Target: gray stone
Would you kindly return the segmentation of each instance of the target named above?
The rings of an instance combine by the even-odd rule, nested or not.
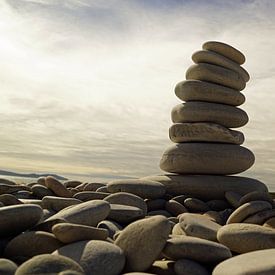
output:
[[[110,193],[101,192],[89,191],[82,191],[73,195],[73,197],[82,201],[98,200],[102,200],[106,197],[110,195]]]
[[[0,183],[0,195],[3,194],[9,194],[16,193],[16,192],[25,190],[26,191],[30,191],[31,189],[30,187],[23,185],[18,185],[8,184]]]
[[[253,153],[246,148],[238,145],[228,144],[200,143],[180,143],[169,147],[163,154],[160,164],[160,168],[166,172],[184,174],[216,174],[227,175],[240,173],[247,170],[254,164],[255,158]]]
[[[153,211],[157,210],[164,209],[166,204],[166,200],[164,199],[154,199],[150,200],[146,200],[147,207],[148,211]]]
[[[67,188],[69,187],[74,188],[82,184],[82,182],[77,180],[68,180],[64,182],[63,181],[63,185]]]
[[[179,104],[175,106],[172,110],[171,114],[171,118],[173,123],[193,123],[200,122],[215,123],[223,126],[229,128],[237,128],[246,125],[249,119],[245,111],[239,108],[232,106],[223,104],[213,103],[198,101],[190,101],[188,102]]]
[[[186,198],[184,201],[184,206],[191,212],[206,212],[210,210],[209,206],[203,201],[196,198]]]
[[[41,199],[46,196],[54,196],[55,194],[49,189],[43,185],[37,184],[36,184],[32,186],[31,189],[34,195],[39,199]]]
[[[85,185],[84,190],[85,191],[96,191],[98,188],[106,186],[106,184],[104,183],[91,182],[93,183],[89,183]]]
[[[3,205],[7,206],[12,205],[24,204],[22,202],[13,195],[11,194],[3,194],[1,195],[0,196],[0,202],[4,204]]]
[[[271,197],[268,192],[263,192],[253,191],[255,192],[251,192],[241,197],[239,202],[240,204],[241,205],[248,202],[253,201],[266,201],[272,204],[273,204],[273,201]]]
[[[194,261],[186,259],[181,259],[177,261],[176,260],[174,267],[175,273],[178,275],[210,275],[210,274],[206,268],[200,264]]]
[[[221,211],[227,209],[231,207],[229,203],[225,200],[211,200],[206,202],[207,204],[211,209],[212,210],[217,211]]]
[[[103,221],[102,221],[96,226],[99,228],[106,229],[108,232],[110,238],[114,238],[112,237],[118,232],[124,228],[119,224],[113,221],[105,220]]]
[[[240,200],[242,196],[238,193],[233,191],[228,191],[226,192],[225,193],[225,197],[230,204],[235,208],[238,208],[240,205]]]
[[[166,201],[165,208],[170,214],[176,217],[180,214],[188,212],[188,211],[185,206],[178,202],[172,199],[167,202]]]
[[[82,202],[83,201],[73,198],[68,198],[52,196],[44,196],[42,200],[42,207],[47,209],[51,209],[57,212],[69,206],[76,205]]]
[[[72,197],[72,195],[70,191],[59,181],[53,177],[51,176],[47,176],[45,179],[45,183],[46,187],[47,187],[54,192],[57,196],[64,197]]]
[[[257,224],[261,225],[263,224],[269,219],[273,217],[275,217],[275,209],[270,209],[272,210],[266,210],[258,212],[255,214],[250,216],[244,220],[243,219],[243,223]]]

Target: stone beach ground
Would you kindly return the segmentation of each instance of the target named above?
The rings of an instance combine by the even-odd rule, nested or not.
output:
[[[108,183],[84,182],[73,180],[61,182],[51,176],[38,178],[36,182],[25,184],[17,184],[4,178],[0,178],[0,275],[29,275],[33,274],[90,275],[150,274],[169,275],[216,275],[275,274],[275,209],[274,194],[269,192],[265,184],[255,179],[232,175],[245,171],[253,165],[255,158],[252,152],[241,145],[244,141],[244,135],[239,131],[230,129],[240,127],[248,123],[248,115],[238,106],[245,102],[245,97],[240,91],[244,89],[250,76],[240,65],[246,61],[243,54],[229,45],[219,42],[210,41],[203,44],[203,50],[195,52],[192,57],[195,64],[187,70],[186,79],[176,86],[175,93],[183,102],[172,109],[172,120],[174,124],[169,129],[170,140],[176,143],[165,151],[160,162],[160,167],[169,174],[126,180],[116,180]]]

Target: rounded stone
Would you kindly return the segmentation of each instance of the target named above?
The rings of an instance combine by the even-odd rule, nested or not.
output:
[[[235,208],[238,208],[240,205],[240,200],[242,196],[237,192],[230,191],[226,191],[228,192],[225,192],[225,197],[230,204]],[[252,192],[254,192],[253,190]]]
[[[175,273],[178,275],[210,275],[210,274],[206,268],[200,264],[194,261],[186,259],[181,259],[177,261],[176,260],[174,267]]]
[[[22,202],[13,195],[11,194],[3,194],[1,195],[0,196],[0,202],[3,203],[4,206],[8,206],[13,205],[23,204]]]
[[[2,183],[10,185],[16,185],[16,182],[5,178],[0,178],[0,183]]]
[[[126,257],[126,262],[125,271],[143,271],[147,270],[158,257],[160,253],[164,247],[171,230],[171,226],[169,221],[165,217],[161,216],[153,216],[155,217],[148,218],[133,222],[124,229],[119,235],[115,241],[115,244],[119,246],[124,252]]]
[[[233,47],[225,43],[216,41],[206,41],[202,46],[203,49],[215,52],[224,56],[241,65],[242,64],[245,62],[245,57],[240,51]]]
[[[9,258],[17,262],[23,262],[29,259],[34,256],[41,254],[51,253],[63,245],[60,241],[58,241],[54,235],[50,233],[41,231],[29,231],[19,235],[10,241],[7,246],[4,253],[5,257]]]
[[[164,186],[161,184],[157,182],[147,180],[135,179],[131,179],[127,180],[118,180],[112,181],[106,185],[109,192],[114,193],[121,192],[125,192],[134,194],[144,199],[146,198],[149,199],[154,199],[163,197],[166,191]]]
[[[22,232],[32,227],[37,224],[43,215],[43,211],[40,206],[34,205],[23,204],[19,205],[5,206],[0,208],[0,237],[11,236]]]
[[[57,196],[64,197],[72,197],[72,195],[70,191],[59,181],[53,177],[52,176],[48,176],[45,178],[45,182],[46,186],[47,187],[54,192]]]
[[[106,186],[106,184],[104,183],[91,182],[93,183],[89,183],[85,185],[84,190],[85,191],[96,191],[98,188]]]
[[[29,191],[32,189],[28,186],[24,185],[18,185],[8,184],[0,183],[0,195],[3,194],[15,193],[19,191]]]
[[[42,200],[42,207],[47,209],[51,209],[57,212],[69,206],[76,205],[82,202],[83,201],[73,198],[68,198],[52,196],[44,196]]]
[[[121,192],[112,194],[103,199],[106,201],[110,203],[111,204],[116,204],[132,206],[142,209],[142,210],[145,216],[147,212],[147,206],[144,200],[140,197],[136,195],[130,193],[124,192]]]
[[[181,223],[176,223],[178,224],[175,224],[172,230],[171,236],[172,235],[186,235],[184,236],[188,235],[186,233],[182,228],[180,224]]]
[[[102,200],[106,197],[110,195],[110,193],[101,192],[89,191],[82,191],[77,193],[72,196],[76,199],[83,201],[98,200]]]
[[[152,265],[147,271],[153,273],[151,274],[166,275],[176,275],[176,273],[174,271],[174,266],[175,262],[174,261],[166,260],[156,260]]]
[[[225,246],[221,244],[212,241],[206,240],[200,238],[187,236],[180,236],[176,238],[169,239],[163,251],[164,256],[168,259],[177,260],[185,258],[203,263],[218,263],[232,257],[230,250]]]
[[[203,200],[218,199],[224,199],[225,192],[232,191],[237,192],[243,195],[252,191],[267,192],[267,188],[265,184],[255,179],[246,177],[232,176],[204,175],[178,175],[166,174],[168,175],[151,176],[145,177],[145,179],[156,181],[162,183],[166,188],[168,194],[176,195],[180,195],[185,194],[186,196],[195,197]]]
[[[274,228],[275,230],[275,217],[268,219],[264,224],[264,226]]]
[[[186,233],[186,235],[200,238],[212,241],[217,241],[217,233],[218,231],[221,227],[222,226],[212,221],[208,218],[204,216],[197,214],[185,213],[181,215],[180,220],[180,225],[185,233]]]
[[[212,51],[205,50],[201,50],[196,52],[192,55],[192,60],[196,63],[206,63],[215,65],[223,67],[234,71],[240,75],[244,80],[245,82],[249,82],[250,77],[248,73],[245,69],[235,62],[228,58],[220,54],[216,53]]]
[[[171,116],[173,123],[185,123],[206,122],[215,123],[223,126],[229,128],[237,128],[246,125],[249,119],[247,113],[241,109],[233,106],[223,104],[213,103],[198,101],[189,102],[178,104],[172,109]]]
[[[241,205],[248,202],[253,201],[266,201],[272,204],[273,204],[273,201],[271,197],[268,192],[259,192],[255,191],[247,194],[240,198],[239,202],[240,204]]]
[[[100,200],[92,200],[68,207],[64,209],[63,209],[56,214],[50,217],[47,221],[52,220],[58,219],[62,219],[66,221],[71,223],[75,223],[90,226],[95,226],[101,221],[105,219],[109,214],[110,210],[110,206],[108,202]]]
[[[0,274],[3,275],[14,275],[18,266],[13,262],[10,260],[4,258],[0,258]]]
[[[60,248],[53,253],[53,255],[61,255],[69,258],[77,262],[81,265],[84,270],[85,274],[115,275],[120,274],[124,267],[125,263],[125,257],[123,251],[117,246],[108,242],[99,240],[93,240],[91,241],[82,241],[69,244]]]
[[[184,206],[191,212],[206,212],[210,210],[209,206],[203,201],[196,198],[186,198],[184,201]]]
[[[15,275],[19,275],[42,274],[57,275],[60,273],[64,271],[71,271],[80,272],[77,274],[82,274],[84,275],[84,272],[81,266],[76,262],[66,257],[57,255],[53,255],[43,254],[44,255],[39,255],[32,258],[21,265],[17,270],[15,274]]]
[[[32,186],[31,189],[33,193],[37,198],[41,199],[46,196],[54,196],[55,194],[49,189],[43,185],[37,184],[36,184]]]
[[[172,200],[167,201],[165,205],[165,210],[166,210],[174,216],[176,217],[180,214],[187,212],[188,212],[188,211],[185,206],[178,202],[172,199]]]
[[[232,70],[223,67],[205,63],[201,63],[190,66],[186,72],[186,78],[187,80],[192,79],[213,83],[231,88],[240,91],[244,89],[246,85],[245,81],[240,74]]]
[[[216,174],[227,175],[240,173],[247,170],[254,164],[255,158],[253,153],[246,148],[238,145],[228,144],[204,143],[180,143],[169,147],[164,153],[160,162],[160,168],[167,172],[183,174]]]
[[[107,230],[102,228],[97,228],[83,225],[67,223],[58,223],[52,227],[52,231],[56,238],[63,243],[70,243],[85,240],[106,240],[109,235]]]
[[[242,222],[247,218],[250,216],[262,211],[266,210],[270,210],[272,209],[272,205],[268,202],[264,201],[252,201],[244,204],[237,208],[229,217],[227,221],[227,224],[234,223],[238,223]]]
[[[123,229],[123,227],[119,224],[114,221],[105,220],[103,221],[102,221],[97,225],[97,229],[98,228],[106,229],[108,232],[109,237],[112,238],[113,238],[115,234]]]
[[[261,225],[263,224],[269,219],[273,217],[275,217],[275,209],[270,209],[272,210],[266,210],[258,212],[255,214],[250,216],[244,220],[243,219],[243,223],[257,224]]]
[[[231,130],[221,125],[214,123],[202,123],[198,122],[196,123],[176,123],[172,125],[169,129],[169,136],[172,142],[178,143],[187,142],[204,142],[223,143],[227,143],[241,145],[244,141],[244,137],[243,133],[239,132],[240,131]]]
[[[257,250],[275,248],[275,233],[274,229],[265,227],[260,225],[239,223],[232,224],[226,225],[219,229],[217,236],[219,242],[226,246],[232,251],[239,253],[245,253]]]
[[[178,98],[184,101],[201,101],[217,103],[225,104],[229,105],[236,106],[242,105],[245,101],[245,96],[240,92],[231,88],[223,86],[208,82],[197,80],[185,80],[178,83],[175,88],[175,93]]]
[[[77,180],[68,180],[64,182],[63,183],[63,184],[66,188],[71,187],[69,188],[74,188],[82,184],[82,182]]]

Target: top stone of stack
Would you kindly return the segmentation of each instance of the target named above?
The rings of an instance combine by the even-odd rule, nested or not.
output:
[[[178,98],[187,102],[176,105],[172,110],[171,117],[174,124],[169,128],[169,134],[171,141],[177,143],[166,150],[163,155],[160,164],[161,169],[167,172],[182,174],[216,174],[229,175],[243,172],[251,167],[255,160],[253,153],[245,147],[240,146],[244,141],[244,137],[242,133],[238,131],[230,129],[244,126],[248,122],[249,118],[245,111],[237,107],[245,102],[245,97],[241,92],[245,87],[250,78],[249,73],[241,66],[245,61],[245,57],[240,51],[227,44],[213,41],[203,43],[202,50],[197,51],[191,56],[195,64],[189,67],[186,73],[186,80],[181,82],[176,85],[175,92]]]

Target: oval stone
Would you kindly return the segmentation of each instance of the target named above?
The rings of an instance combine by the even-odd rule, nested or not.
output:
[[[19,205],[5,206],[0,208],[0,237],[11,236],[22,232],[32,227],[37,224],[43,215],[43,211],[41,207],[37,205],[32,205],[25,204],[23,205]]]
[[[46,196],[54,196],[55,194],[49,189],[43,185],[37,184],[36,184],[32,186],[31,189],[34,195],[39,199],[41,199]]]
[[[172,142],[178,143],[187,142],[203,142],[224,143],[228,143],[240,145],[244,142],[244,135],[239,131],[231,130],[221,125],[214,123],[202,123],[198,122],[196,123],[176,123],[171,126],[169,130],[169,136]]]
[[[196,80],[186,80],[178,83],[175,88],[175,93],[178,98],[184,101],[201,101],[217,103],[225,104],[235,106],[239,106],[245,102],[245,96],[240,92],[231,88],[223,86],[208,82]]]
[[[240,91],[244,89],[246,85],[245,81],[240,74],[232,70],[223,67],[205,63],[201,63],[190,66],[186,72],[186,78],[187,80],[192,79],[213,83],[231,88]]]
[[[203,201],[196,198],[186,198],[184,201],[184,206],[191,212],[206,212],[210,210],[209,206]]]
[[[44,196],[42,200],[42,207],[47,209],[51,209],[57,212],[69,206],[76,205],[82,202],[83,201],[73,198],[68,198],[52,196]]]
[[[188,123],[200,122],[207,122],[219,124],[224,126],[228,128],[236,128],[244,126],[248,121],[248,116],[245,111],[239,108],[233,106],[222,104],[221,104],[196,101],[192,102],[188,102],[176,105],[172,110],[171,116],[173,123],[183,123],[190,122]]]
[[[125,257],[123,251],[117,246],[108,242],[99,240],[94,240],[90,241],[82,241],[69,244],[60,248],[53,253],[53,255],[61,255],[69,258],[77,262],[81,265],[84,270],[85,274],[115,275],[120,274],[125,264]]]
[[[52,176],[48,176],[45,178],[45,182],[46,186],[47,187],[54,192],[57,196],[64,197],[72,197],[72,195],[70,191],[59,181],[53,177]]]
[[[275,248],[275,233],[274,229],[258,225],[252,224],[235,223],[233,224],[226,225],[219,229],[217,236],[219,242],[225,245],[232,251],[239,253],[245,253],[257,250],[267,249],[271,248]]]
[[[157,216],[148,218],[133,222],[129,225],[123,230],[121,232],[115,241],[115,244],[119,246],[124,252],[126,257],[126,263],[125,270],[130,271],[143,271],[147,270],[158,257],[160,253],[164,247],[171,230],[171,226],[169,221],[165,217],[161,216]]]
[[[146,198],[148,199],[152,199],[159,198],[163,197],[166,191],[164,186],[160,183],[148,180],[134,179],[130,179],[128,180],[114,180],[107,184],[108,191],[112,193],[123,192],[131,193],[136,195],[144,199]]]
[[[224,56],[241,65],[242,64],[245,62],[245,56],[238,50],[230,45],[227,44],[222,42],[214,41],[206,41],[202,46],[203,49],[215,52]]]
[[[0,274],[3,275],[14,275],[18,266],[13,262],[10,260],[4,258],[0,258]]]
[[[184,194],[188,196],[199,198],[203,200],[218,199],[224,199],[225,192],[230,191],[238,192],[242,195],[256,190],[260,192],[267,192],[267,188],[265,184],[255,179],[246,177],[232,176],[205,175],[169,175],[150,176],[143,178],[146,179],[156,181],[162,183],[166,188],[168,194],[176,195],[180,195]]]
[[[243,223],[257,224],[261,225],[263,224],[269,219],[273,217],[275,217],[275,209],[270,209],[272,210],[266,210],[258,212],[255,214],[250,216],[243,221]]]
[[[206,50],[202,50],[195,52],[192,56],[192,60],[196,63],[206,63],[215,65],[223,67],[234,71],[237,73],[247,82],[249,81],[250,77],[248,73],[245,69],[235,62],[224,56],[215,52]]]
[[[253,153],[246,148],[238,145],[228,144],[202,143],[180,143],[169,147],[164,153],[160,162],[160,168],[167,172],[183,174],[217,174],[227,175],[240,173],[247,170],[254,164],[255,158]]]
[[[176,260],[174,267],[175,273],[178,275],[210,275],[210,274],[206,268],[202,265],[194,261],[187,259],[181,259],[177,261]]]
[[[102,200],[109,195],[111,194],[102,192],[88,191],[80,191],[82,192],[77,192],[73,197],[82,201],[98,200]]]
[[[259,192],[255,191],[247,194],[240,198],[239,202],[240,204],[241,205],[248,202],[253,201],[266,201],[272,204],[273,204],[273,201],[271,197],[268,192]]]

